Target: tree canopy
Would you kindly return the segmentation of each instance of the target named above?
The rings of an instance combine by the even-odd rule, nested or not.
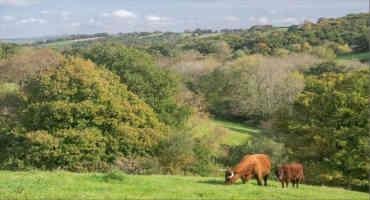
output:
[[[138,155],[147,155],[153,153],[155,146],[166,133],[166,127],[158,119],[152,108],[127,89],[125,85],[121,84],[117,76],[107,70],[96,67],[93,63],[80,59],[71,58],[64,61],[62,65],[48,70],[27,80],[22,90],[24,102],[18,109],[14,119],[18,120],[16,126],[17,132],[9,132],[2,134],[0,139],[4,147],[1,152],[3,163],[20,167],[34,167],[48,169],[54,169],[59,168],[73,170],[91,170],[108,168],[119,156]]]

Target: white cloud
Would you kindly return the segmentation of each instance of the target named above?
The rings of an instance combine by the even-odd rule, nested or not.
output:
[[[40,11],[40,14],[45,14],[45,15],[50,13],[51,12],[47,10],[44,10]]]
[[[274,15],[275,15],[279,12],[277,10],[271,9],[273,10],[269,10],[269,14]]]
[[[81,23],[77,22],[72,22],[71,25],[73,27],[80,27],[81,25]]]
[[[97,21],[93,18],[90,18],[88,22],[91,24],[93,24]]]
[[[296,18],[292,17],[288,17],[288,18],[281,19],[280,22],[286,24],[298,24],[299,22],[300,21]]]
[[[264,16],[260,17],[256,17],[252,16],[251,18],[250,16],[248,20],[252,22],[253,23],[260,25],[266,25],[271,23],[271,21],[268,17]]]
[[[109,17],[113,14],[106,12],[105,12],[100,15],[103,17]]]
[[[271,21],[266,17],[261,17],[256,21],[260,24],[265,25],[269,23]]]
[[[12,16],[10,16],[6,15],[8,16],[3,16],[0,18],[4,21],[8,21],[7,22],[15,20],[16,18]]]
[[[152,15],[148,15],[150,16],[146,16],[145,18],[147,21],[156,22],[164,20],[164,18],[158,16]]]
[[[17,24],[26,24],[30,23],[43,24],[47,23],[47,20],[40,18],[24,18],[26,19],[22,19],[17,22]]]
[[[149,25],[154,26],[165,26],[173,23],[174,22],[169,19],[170,18],[154,15],[149,15],[145,16],[145,19]]]
[[[60,15],[64,20],[68,20],[70,17],[71,13],[68,11],[62,11],[61,10]]]
[[[240,21],[240,18],[239,18],[235,16],[226,16],[225,19],[227,21],[235,22],[236,21]]]
[[[0,0],[0,5],[17,6],[25,6],[33,4],[38,3],[41,1],[39,0]]]
[[[118,10],[116,10],[111,13],[110,15],[115,17],[122,18],[136,18],[136,15],[132,12],[122,9]]]

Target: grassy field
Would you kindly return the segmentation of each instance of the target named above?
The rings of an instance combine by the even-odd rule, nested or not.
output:
[[[261,130],[248,126],[245,124],[235,122],[225,121],[216,119],[212,122],[219,126],[226,128],[230,133],[228,136],[227,140],[227,144],[232,145],[237,145],[241,144],[256,134],[260,134]]]
[[[347,60],[370,60],[370,52],[365,52],[363,53],[355,53],[339,56],[338,59]]]
[[[224,130],[227,134],[225,140],[224,139],[224,144],[231,145],[238,145],[243,143],[250,138],[255,134],[259,134],[260,130],[250,127],[244,124],[239,123],[220,120],[212,119],[207,119],[197,118],[193,124],[195,124],[194,129],[193,131],[197,133],[197,135],[201,136],[207,134],[214,134],[215,131],[220,128],[224,129]]]
[[[369,199],[369,195],[365,193],[350,191],[338,188],[321,187],[302,185],[300,189],[290,188],[281,189],[278,183],[272,182],[266,187],[257,186],[254,180],[244,185],[240,183],[229,186],[224,185],[222,178],[180,177],[182,176],[131,176],[120,173],[114,173],[102,174],[98,173],[84,174],[79,174],[59,171],[55,172],[40,172],[36,171],[28,172],[16,172],[2,171],[0,174],[0,199],[8,200],[15,199],[24,200],[43,199],[47,200],[62,199],[166,199],[257,199],[261,200],[266,199],[272,199],[276,200],[280,199],[289,200],[313,199],[318,200],[331,199],[335,200],[346,199],[356,200]]]

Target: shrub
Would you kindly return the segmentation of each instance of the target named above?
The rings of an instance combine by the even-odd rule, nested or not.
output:
[[[20,121],[16,125],[18,132],[9,133],[13,137],[5,137],[4,140],[10,140],[9,145],[3,149],[10,149],[3,154],[8,156],[6,165],[11,166],[10,160],[20,160],[27,166],[44,169],[55,169],[59,168],[76,171],[103,170],[113,165],[116,158],[120,156],[141,155],[150,155],[154,153],[154,148],[166,133],[166,127],[160,123],[152,109],[135,95],[127,90],[126,86],[121,84],[118,77],[107,70],[97,68],[93,63],[79,59],[65,60],[61,67],[55,68],[33,77],[26,81],[23,89],[23,94],[27,100],[24,105],[18,107],[17,117]],[[15,148],[11,141],[20,144]],[[12,149],[17,152],[13,155]]]
[[[273,55],[280,56],[278,57],[283,57],[289,55],[290,51],[286,49],[282,48],[277,48],[279,49],[275,49],[273,53]]]
[[[126,173],[133,174],[158,174],[162,172],[161,170],[162,166],[161,166],[157,157],[153,156],[137,156],[132,156],[120,157],[116,159],[115,166],[115,167],[122,171]]]
[[[182,174],[188,173],[206,176],[207,175],[214,175],[218,168],[218,159],[222,153],[222,148],[221,143],[225,136],[224,132],[215,129],[210,131],[209,134],[203,135],[199,135],[190,129],[173,132],[169,137],[162,141],[159,146],[157,156],[163,173]]]
[[[124,180],[125,180],[126,176],[125,174],[120,171],[114,170],[113,170],[109,172],[104,174],[102,177],[103,181],[108,182],[114,181],[118,181],[120,182]]]
[[[332,60],[336,58],[336,55],[334,50],[328,47],[322,46],[316,46],[318,47],[314,47],[311,52],[314,55],[318,56],[318,57],[323,59]]]

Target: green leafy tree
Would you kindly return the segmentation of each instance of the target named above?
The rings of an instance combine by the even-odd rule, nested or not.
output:
[[[313,174],[321,174],[321,179],[314,177],[308,179],[313,182],[321,181],[338,185],[345,185],[349,187],[357,182],[367,179],[367,173],[366,166],[370,161],[367,149],[367,142],[370,136],[369,123],[368,124],[370,104],[370,70],[357,71],[345,73],[331,72],[327,70],[317,70],[314,76],[308,76],[306,80],[306,87],[296,100],[292,108],[281,112],[278,116],[275,122],[276,133],[289,149],[292,157],[303,162],[308,166],[308,173]]]
[[[134,49],[116,45],[109,45],[105,46],[101,45],[97,45],[92,47],[83,54],[86,58],[90,59],[96,63],[104,66],[116,74],[121,78],[121,82],[127,85],[129,90],[136,94],[152,107],[158,115],[161,121],[162,121],[169,125],[176,126],[183,124],[190,114],[190,110],[186,106],[178,105],[175,100],[178,90],[179,82],[178,78],[168,71],[161,69],[154,65],[151,57],[147,54],[141,51]]]
[[[126,86],[120,83],[119,77],[107,70],[98,68],[91,62],[73,58],[64,61],[61,66],[44,71],[26,82],[22,90],[26,102],[23,106],[19,106],[17,113],[20,120],[16,127],[18,131],[12,131],[0,137],[1,143],[5,145],[2,151],[2,165],[7,168],[12,167],[16,168],[31,167],[46,169],[54,169],[59,168],[77,171],[106,169],[113,165],[116,158],[120,156],[139,155],[152,155],[157,143],[166,135],[166,127],[158,119],[151,107],[146,104],[138,97],[127,90]]]

